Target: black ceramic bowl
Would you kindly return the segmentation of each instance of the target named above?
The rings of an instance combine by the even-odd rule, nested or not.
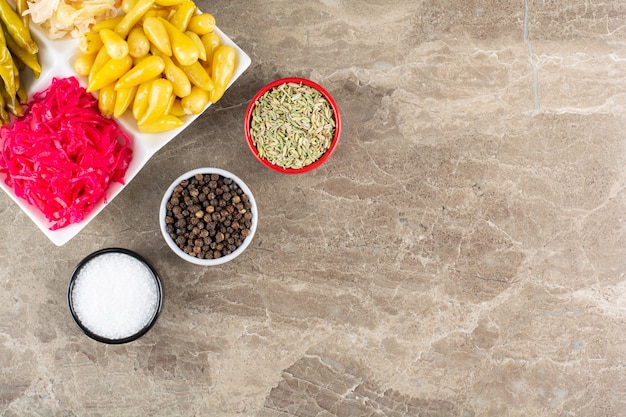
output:
[[[92,253],[80,261],[72,273],[68,284],[67,299],[70,313],[77,326],[89,337],[99,342],[110,344],[122,344],[136,340],[145,334],[156,322],[162,307],[162,284],[159,275],[147,261],[135,252],[121,248],[107,248]],[[133,323],[133,313],[137,321],[130,329],[106,328],[117,322],[124,326]],[[133,304],[134,300],[128,299],[136,294],[140,303],[148,298],[149,303],[141,306]],[[142,286],[149,290],[136,292],[135,289]],[[127,318],[121,312],[129,313]],[[116,286],[123,279],[124,283]]]

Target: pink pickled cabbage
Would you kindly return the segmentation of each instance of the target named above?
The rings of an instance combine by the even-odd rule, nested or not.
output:
[[[5,183],[14,190],[16,196],[24,199],[39,209],[53,225],[49,229],[54,230],[82,221],[101,199],[107,202],[106,191],[112,181],[124,184],[124,176],[132,158],[131,139],[112,119],[102,116],[98,109],[97,99],[80,86],[75,76],[61,79],[55,78],[47,89],[34,95],[33,99],[25,106],[26,110],[23,116],[15,120],[12,124],[0,127],[1,152],[0,157],[0,173],[6,174]]]

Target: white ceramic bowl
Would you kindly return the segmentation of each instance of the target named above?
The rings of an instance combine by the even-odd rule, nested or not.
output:
[[[164,194],[160,207],[159,214],[159,221],[161,230],[163,237],[170,248],[181,258],[187,261],[198,265],[207,266],[219,265],[230,261],[240,255],[250,244],[255,234],[258,222],[258,213],[256,203],[253,194],[247,185],[238,177],[232,173],[222,169],[206,167],[204,168],[199,168],[186,172],[173,181]],[[167,204],[171,197],[175,188],[184,180],[193,178],[197,174],[216,174],[222,177],[232,179],[248,197],[251,206],[250,211],[252,215],[250,231],[249,235],[245,237],[241,245],[236,248],[232,253],[216,258],[210,259],[200,258],[190,255],[180,248],[173,238],[169,234],[166,221],[167,211]]]

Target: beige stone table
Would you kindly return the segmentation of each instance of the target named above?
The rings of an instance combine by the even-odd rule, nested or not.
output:
[[[507,416],[626,416],[626,3],[622,0],[590,1],[496,0],[388,1],[327,0],[199,1],[200,7],[215,14],[219,27],[248,53],[253,63],[222,100],[152,158],[135,179],[80,234],[62,247],[53,246],[8,196],[0,194],[0,415],[5,416]],[[223,266],[204,268],[184,263],[169,250],[160,234],[156,209],[168,184],[185,171],[205,165],[231,170],[247,182],[257,198],[260,223],[252,244],[242,256]],[[291,177],[270,172],[253,158],[244,142],[242,121],[249,99],[263,84],[283,76],[305,76],[323,85],[339,102],[344,127],[339,147],[326,165],[311,173]],[[66,306],[66,285],[74,264],[92,251],[113,245],[135,250],[150,260],[163,277],[165,299],[162,314],[152,330],[137,342],[119,346],[99,344],[84,336],[72,322]]]

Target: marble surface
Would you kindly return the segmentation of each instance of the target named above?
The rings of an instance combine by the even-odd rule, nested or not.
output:
[[[621,0],[587,1],[505,0],[380,1],[328,0],[297,2],[281,0],[199,1],[199,6],[215,15],[219,26],[250,55],[253,64],[218,103],[157,154],[119,196],[75,238],[60,248],[52,244],[3,192],[0,201],[0,415],[5,416],[509,416],[625,416],[626,412],[626,3]],[[242,256],[223,266],[204,268],[183,262],[167,247],[159,231],[157,207],[168,184],[186,170],[211,165],[234,172],[248,184],[257,198],[260,223],[252,244]],[[247,102],[262,85],[282,76],[303,76],[320,83],[334,96],[342,112],[343,132],[339,146],[327,165],[311,173],[291,177],[271,172],[253,158],[244,142],[242,122]],[[72,322],[66,306],[66,285],[76,262],[93,251],[113,245],[135,250],[149,259],[164,278],[164,309],[155,326],[141,340],[121,346],[103,345],[86,338]]]

